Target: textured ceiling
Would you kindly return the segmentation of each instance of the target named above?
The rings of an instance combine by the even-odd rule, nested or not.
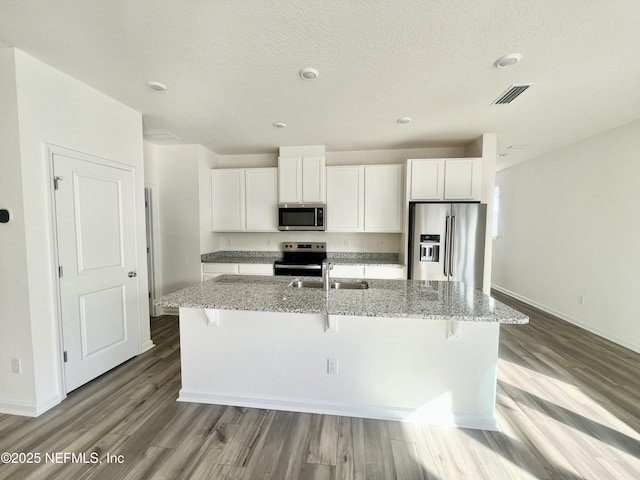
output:
[[[0,41],[20,49],[143,113],[145,129],[162,128],[180,137],[179,143],[198,143],[220,154],[275,152],[280,145],[322,144],[330,151],[465,145],[487,131],[498,133],[499,152],[509,154],[498,163],[506,167],[640,117],[640,27],[640,2],[636,0],[486,0],[479,3],[459,0],[289,0],[283,1],[239,0],[0,0]],[[536,84],[510,105],[490,105],[511,84],[531,82]],[[509,69],[497,69],[492,65],[497,58],[512,51],[522,53],[523,61]],[[319,69],[320,75],[316,81],[302,81],[297,72],[308,65]],[[145,85],[151,79],[167,84],[167,92],[154,92]],[[401,126],[395,122],[400,116],[412,117],[413,123]],[[287,129],[274,129],[273,122],[286,122]],[[523,150],[506,149],[513,144],[529,146]]]

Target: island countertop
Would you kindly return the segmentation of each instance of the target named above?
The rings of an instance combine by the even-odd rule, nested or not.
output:
[[[368,279],[369,288],[362,290],[332,290],[328,292],[313,288],[294,288],[290,285],[294,277],[267,277],[247,275],[223,275],[164,296],[155,303],[166,307],[275,312],[369,317],[414,318],[432,320],[449,320],[524,324],[528,322],[528,317],[475,289],[458,282],[410,280],[388,280]]]

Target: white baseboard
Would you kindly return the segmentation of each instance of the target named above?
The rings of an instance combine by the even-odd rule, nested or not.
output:
[[[37,404],[30,402],[8,401],[0,402],[0,413],[5,414],[21,416],[34,417],[38,416],[59,404],[63,399],[57,394],[43,402],[38,402]]]
[[[484,416],[454,413],[439,413],[431,415],[422,413],[418,416],[414,409],[392,407],[381,405],[355,405],[331,404],[292,399],[268,397],[236,396],[198,392],[192,392],[180,390],[178,401],[185,402],[211,404],[288,411],[306,413],[323,414],[406,422],[442,426],[498,431],[498,426],[494,416]]]
[[[640,354],[640,346],[617,337],[583,322],[576,318],[562,312],[553,309],[545,305],[498,285],[492,284],[492,288],[500,292],[541,310],[547,313],[557,317],[579,327],[603,338],[619,345]]]
[[[141,345],[140,354],[141,354],[155,347],[155,344],[153,343],[154,342],[150,340]]]

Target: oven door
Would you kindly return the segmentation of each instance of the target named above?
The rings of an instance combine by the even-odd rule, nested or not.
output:
[[[297,276],[322,277],[322,266],[319,264],[307,264],[285,263],[276,263],[274,265],[274,276]]]

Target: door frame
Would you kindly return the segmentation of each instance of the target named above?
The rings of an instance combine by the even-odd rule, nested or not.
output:
[[[63,355],[64,350],[62,301],[62,296],[58,266],[60,265],[58,236],[56,214],[57,216],[54,180],[54,155],[61,155],[68,156],[80,161],[97,164],[109,167],[123,169],[131,172],[134,180],[133,184],[135,193],[135,184],[136,170],[134,166],[100,157],[90,154],[51,144],[45,144],[48,170],[48,190],[50,202],[50,214],[52,258],[51,273],[55,287],[55,308],[57,343],[59,349],[58,354],[58,360],[60,395],[60,402],[67,397],[67,391],[64,360]],[[134,250],[136,270],[140,271],[140,261],[137,249],[138,237],[138,225],[134,229],[134,241],[136,246]],[[139,342],[139,354],[143,352],[140,346],[141,338],[140,323],[141,319],[139,317],[136,326]],[[133,201],[134,213],[137,209],[136,207],[137,199],[134,192]],[[141,275],[137,279],[139,292]],[[136,299],[136,304],[140,303],[139,295]],[[141,308],[137,304],[138,316]],[[145,289],[147,288],[145,279]]]
[[[145,207],[145,214],[147,238],[147,245],[150,250],[149,254],[150,260],[148,267],[148,282],[150,293],[151,302],[150,309],[150,317],[156,317],[160,315],[159,311],[159,307],[153,304],[158,296],[158,286],[161,285],[160,276],[160,269],[158,263],[160,248],[158,230],[159,221],[158,216],[158,194],[156,185],[145,183],[145,202],[149,201]]]

